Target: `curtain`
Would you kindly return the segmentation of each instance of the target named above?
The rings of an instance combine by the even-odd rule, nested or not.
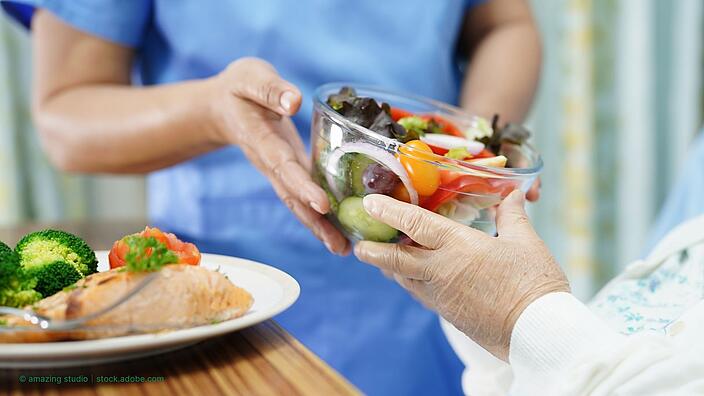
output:
[[[137,219],[146,218],[143,179],[136,177],[93,177],[70,175],[58,172],[49,164],[40,147],[37,135],[32,126],[29,107],[30,99],[29,94],[31,67],[29,35],[2,14],[0,18],[0,226],[11,226],[24,221],[50,222],[113,219]]]
[[[576,294],[586,299],[628,263],[642,254],[647,233],[682,164],[686,150],[702,122],[702,24],[704,5],[700,0],[532,0],[534,11],[544,39],[544,68],[538,96],[528,123],[536,135],[535,142],[546,161],[541,201],[530,208],[537,228],[566,270]]]

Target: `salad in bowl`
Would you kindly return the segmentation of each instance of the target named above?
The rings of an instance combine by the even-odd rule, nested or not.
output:
[[[370,87],[335,83],[320,86],[315,93],[311,137],[314,178],[327,193],[331,203],[330,219],[351,239],[396,242],[405,239],[399,231],[370,217],[362,206],[362,198],[368,194],[384,194],[422,207],[464,224],[493,234],[495,230],[495,207],[514,189],[528,190],[542,169],[542,158],[527,141],[530,134],[523,126],[512,124],[500,125],[498,115],[491,121],[481,117],[469,115],[455,107],[426,98]]]

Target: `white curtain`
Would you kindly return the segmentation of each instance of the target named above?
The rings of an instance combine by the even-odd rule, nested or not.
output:
[[[537,228],[566,270],[578,295],[586,298],[631,260],[641,255],[648,230],[681,165],[683,154],[702,122],[702,24],[704,5],[701,0],[533,0],[532,4],[543,35],[545,55],[543,75],[537,101],[529,121],[546,164],[542,200],[531,208]]]
[[[29,94],[31,67],[31,56],[29,35],[3,14],[0,18],[0,226],[10,226],[26,221],[53,222],[71,220],[140,219],[145,217],[144,182],[139,177],[92,177],[69,175],[55,171],[47,161],[39,145],[37,135],[32,127],[29,109]]]

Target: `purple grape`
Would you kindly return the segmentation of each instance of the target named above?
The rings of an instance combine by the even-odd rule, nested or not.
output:
[[[368,194],[372,194],[376,193],[381,194],[391,194],[391,193],[400,181],[397,175],[392,172],[380,164],[376,163],[369,165],[365,170],[362,177],[362,182],[365,188],[365,192]]]

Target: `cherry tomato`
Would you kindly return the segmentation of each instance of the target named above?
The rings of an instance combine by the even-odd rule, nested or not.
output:
[[[178,264],[199,265],[201,258],[201,254],[194,244],[181,241],[173,233],[165,233],[157,228],[146,227],[145,230],[138,234],[143,237],[154,237],[158,241],[165,244],[168,249],[176,254],[179,259]],[[110,269],[121,267],[125,265],[125,257],[129,250],[129,246],[125,243],[124,238],[115,242],[109,254]]]
[[[408,142],[400,149],[401,153],[399,157],[401,163],[404,167],[409,175],[411,182],[420,196],[430,196],[435,192],[440,184],[440,172],[436,166],[426,161],[431,161],[433,153],[429,146],[420,140],[413,140]]]

